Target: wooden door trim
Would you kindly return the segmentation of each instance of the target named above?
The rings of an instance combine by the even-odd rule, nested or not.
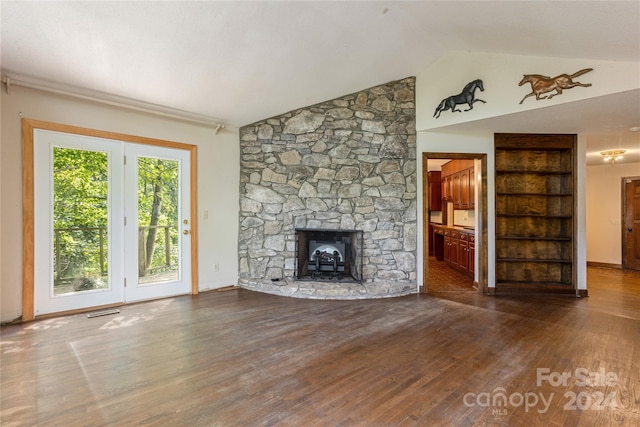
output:
[[[34,205],[35,201],[34,184],[34,130],[39,129],[127,142],[186,150],[190,152],[190,171],[191,187],[190,191],[191,225],[191,294],[198,294],[197,218],[197,145],[157,139],[86,128],[23,118],[22,123],[22,184],[23,222],[22,305],[22,321],[31,321],[35,319],[34,304],[34,247],[35,243],[34,226]]]
[[[423,230],[422,234],[423,248],[423,272],[421,293],[428,293],[428,280],[429,276],[428,259],[428,240],[429,226],[428,215],[424,215],[428,210],[428,170],[427,163],[429,159],[461,159],[480,160],[481,168],[479,204],[475,206],[475,210],[480,213],[481,235],[477,234],[477,229],[475,230],[476,238],[476,251],[478,251],[478,262],[475,268],[478,273],[478,291],[483,294],[493,294],[495,288],[488,288],[488,199],[487,176],[487,153],[449,153],[423,152],[422,155],[422,216]],[[478,192],[478,185],[474,190]]]

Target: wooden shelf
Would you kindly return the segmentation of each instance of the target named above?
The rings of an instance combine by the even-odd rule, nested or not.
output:
[[[504,240],[520,240],[531,241],[535,240],[542,241],[560,241],[558,242],[567,241],[572,241],[572,237],[561,237],[539,236],[496,236],[497,239]]]
[[[496,173],[507,174],[523,174],[532,175],[530,174],[537,175],[572,175],[572,171],[567,171],[535,170],[508,170],[504,169],[502,170],[496,169]]]
[[[555,197],[571,197],[574,195],[570,193],[555,193],[533,192],[497,192],[496,195],[501,196],[512,196],[516,197],[529,196]]]
[[[541,263],[570,263],[573,261],[562,259],[553,259],[531,258],[497,258],[496,261],[499,262],[517,262],[524,263],[522,262]]]
[[[514,285],[519,286],[523,285],[536,286],[550,286],[567,287],[568,285],[560,282],[548,281],[531,282],[527,281],[515,281],[497,281],[496,284],[499,285]]]
[[[521,214],[518,214],[496,213],[497,216],[502,217],[528,217],[547,218],[566,219],[570,219],[574,217],[571,215],[552,215],[530,214],[525,213]]]
[[[576,139],[574,135],[541,135],[495,134],[496,255],[496,281],[503,292],[554,292],[572,290],[575,282],[574,247],[574,212],[573,193],[575,186],[574,170],[575,166],[574,148]]]

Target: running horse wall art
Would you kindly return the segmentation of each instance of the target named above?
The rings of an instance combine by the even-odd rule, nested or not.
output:
[[[443,99],[436,109],[434,115],[435,119],[439,117],[442,111],[451,110],[451,112],[463,112],[459,109],[456,109],[456,105],[461,104],[466,104],[470,107],[463,111],[470,111],[473,107],[473,103],[478,102],[486,103],[486,101],[479,99],[475,99],[475,95],[474,93],[476,89],[480,89],[480,91],[484,91],[482,80],[478,79],[467,84],[460,94],[450,96],[447,98]]]
[[[586,87],[590,87],[591,83],[584,84],[579,82],[574,82],[572,79],[594,70],[592,68],[588,68],[579,71],[571,75],[565,74],[561,74],[552,78],[544,75],[532,74],[524,75],[519,84],[521,86],[527,83],[530,83],[532,92],[524,96],[524,97],[520,102],[521,105],[526,98],[535,95],[536,100],[545,99],[550,99],[555,96],[562,94],[562,89],[569,89],[577,86]],[[541,96],[542,94],[554,91],[555,90],[557,92],[546,96]]]

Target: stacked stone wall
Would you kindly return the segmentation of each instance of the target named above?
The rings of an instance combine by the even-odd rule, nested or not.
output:
[[[314,298],[368,298],[403,295],[417,291],[416,276],[416,142],[415,119],[415,78],[411,77],[294,111],[240,128],[241,164],[240,177],[239,285],[246,288],[272,293]],[[363,284],[352,284],[295,280],[295,228],[360,229],[364,231]]]

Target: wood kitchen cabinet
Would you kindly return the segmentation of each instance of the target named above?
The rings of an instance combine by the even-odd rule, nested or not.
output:
[[[440,226],[436,226],[430,225],[430,229],[433,229],[433,254],[437,261],[444,261],[444,229]]]
[[[470,186],[471,176],[473,173],[473,168],[465,169],[453,175],[454,203],[454,209],[469,210],[471,205],[470,196]]]
[[[475,235],[473,234],[469,234],[469,245],[468,252],[469,256],[468,267],[468,271],[473,277],[475,274]]]
[[[428,230],[428,256],[434,256],[435,254],[434,247],[435,249],[435,231],[434,227],[430,224],[429,223]]]
[[[452,183],[452,176],[450,175],[442,178],[441,182],[441,186],[442,200],[446,202],[453,202],[454,199]]]
[[[428,197],[429,203],[428,205],[429,211],[442,211],[442,199],[441,172],[437,171],[433,171],[428,173]]]
[[[467,210],[474,209],[475,186],[473,160],[453,160],[442,165],[441,183],[442,181],[441,189],[443,201],[452,202],[454,209],[461,210]]]
[[[474,259],[475,253],[475,235],[473,230],[465,230],[458,228],[454,229],[445,225],[435,224],[430,224],[429,227],[433,229],[434,251],[434,255],[438,261],[444,261],[452,267],[472,276],[475,270],[475,263]]]
[[[443,234],[444,236],[444,260],[445,262],[450,264],[451,244],[451,231],[449,230],[444,230]]]
[[[459,172],[452,175],[452,179],[453,197],[454,209],[460,209],[461,201],[462,197],[461,190],[461,176]]]
[[[469,275],[474,276],[475,270],[475,235],[470,232],[459,232],[458,258],[458,268]]]
[[[450,265],[457,268],[459,263],[459,236],[458,231],[453,231],[452,229],[450,237]]]
[[[469,234],[467,233],[459,233],[458,258],[458,267],[465,272],[469,272],[469,244],[468,240]]]
[[[475,235],[473,230],[464,230],[457,228],[456,229],[438,224],[433,224],[429,227],[433,229],[434,253],[437,260],[446,262],[448,265],[461,271],[473,277],[475,270]]]

